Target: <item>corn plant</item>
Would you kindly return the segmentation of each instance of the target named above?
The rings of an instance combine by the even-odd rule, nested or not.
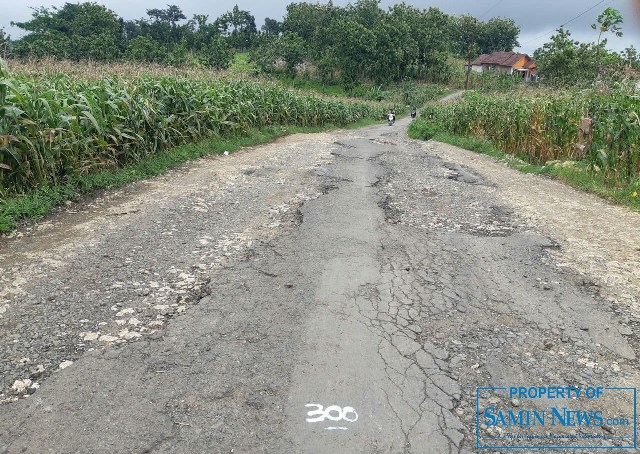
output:
[[[437,124],[440,129],[463,136],[469,135],[490,139],[497,147],[510,154],[528,155],[534,162],[544,163],[549,161],[580,158],[588,161],[596,171],[602,171],[613,185],[627,183],[640,177],[640,94],[635,86],[621,86],[606,93],[593,90],[558,92],[546,92],[518,95],[512,92],[507,96],[481,94],[473,92],[468,92],[460,102],[447,105],[431,105],[423,110],[422,116]],[[592,142],[585,156],[577,156],[575,147],[578,137],[580,118],[587,115],[593,119]]]
[[[61,183],[67,177],[116,168],[181,144],[206,138],[246,133],[249,129],[272,125],[319,126],[330,124],[345,125],[367,117],[384,118],[382,107],[369,103],[359,103],[317,98],[288,90],[274,84],[237,80],[159,76],[80,78],[57,75],[33,77],[28,75],[10,75],[4,64],[0,69],[0,195],[27,191],[40,185]]]

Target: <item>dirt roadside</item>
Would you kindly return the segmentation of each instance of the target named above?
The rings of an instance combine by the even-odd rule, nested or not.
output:
[[[422,144],[425,150],[443,158],[467,166],[495,183],[494,192],[505,204],[512,206],[533,226],[556,240],[559,247],[553,250],[559,267],[567,267],[581,274],[599,286],[600,292],[607,299],[626,308],[636,318],[640,317],[640,235],[637,230],[640,225],[640,213],[631,211],[557,181],[535,175],[519,173],[508,167],[504,162],[460,148],[436,142]]]

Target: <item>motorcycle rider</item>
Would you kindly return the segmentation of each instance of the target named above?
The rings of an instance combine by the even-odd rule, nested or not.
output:
[[[389,124],[390,125],[394,123],[395,121],[395,111],[394,109],[390,109],[387,116]]]

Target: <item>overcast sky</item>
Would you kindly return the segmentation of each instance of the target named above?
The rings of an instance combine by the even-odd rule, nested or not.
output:
[[[620,38],[609,36],[609,48],[619,51],[633,44],[636,48],[640,48],[640,15],[634,13],[633,0],[434,0],[405,0],[405,3],[411,4],[419,8],[437,7],[446,12],[455,15],[469,13],[483,20],[496,16],[501,16],[514,19],[521,29],[520,42],[520,52],[531,53],[546,42],[557,27],[575,18],[589,8],[597,6],[592,10],[570,22],[567,26],[575,40],[587,42],[597,40],[597,32],[589,27],[607,6],[611,6],[621,11],[625,21],[623,25],[624,36]],[[262,26],[265,16],[281,20],[286,11],[286,6],[293,0],[217,0],[213,2],[202,0],[95,0],[111,9],[125,19],[135,19],[145,16],[147,8],[163,8],[168,3],[178,4],[189,18],[194,14],[208,14],[212,20],[229,10],[237,3],[241,9],[250,11],[256,18],[258,27]],[[0,26],[14,38],[20,35],[20,30],[10,26],[10,21],[26,21],[32,16],[29,7],[50,6],[62,6],[66,0],[0,0]],[[400,1],[383,0],[380,5],[385,8]],[[349,0],[334,0],[334,5],[346,5]]]

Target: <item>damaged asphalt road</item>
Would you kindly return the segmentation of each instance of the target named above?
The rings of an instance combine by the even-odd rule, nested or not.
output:
[[[408,140],[403,119],[394,125],[293,137],[224,158],[206,159],[157,179],[108,194],[79,208],[70,207],[33,229],[0,241],[0,317],[0,453],[129,453],[465,453],[476,452],[476,429],[489,436],[501,435],[476,424],[476,387],[543,385],[637,387],[640,382],[637,288],[626,284],[624,302],[605,297],[597,278],[557,264],[563,257],[563,239],[540,228],[501,194],[501,182],[479,168],[445,159],[440,149]],[[482,392],[481,399],[513,409],[524,404]],[[616,433],[616,428],[606,427],[602,434]]]

